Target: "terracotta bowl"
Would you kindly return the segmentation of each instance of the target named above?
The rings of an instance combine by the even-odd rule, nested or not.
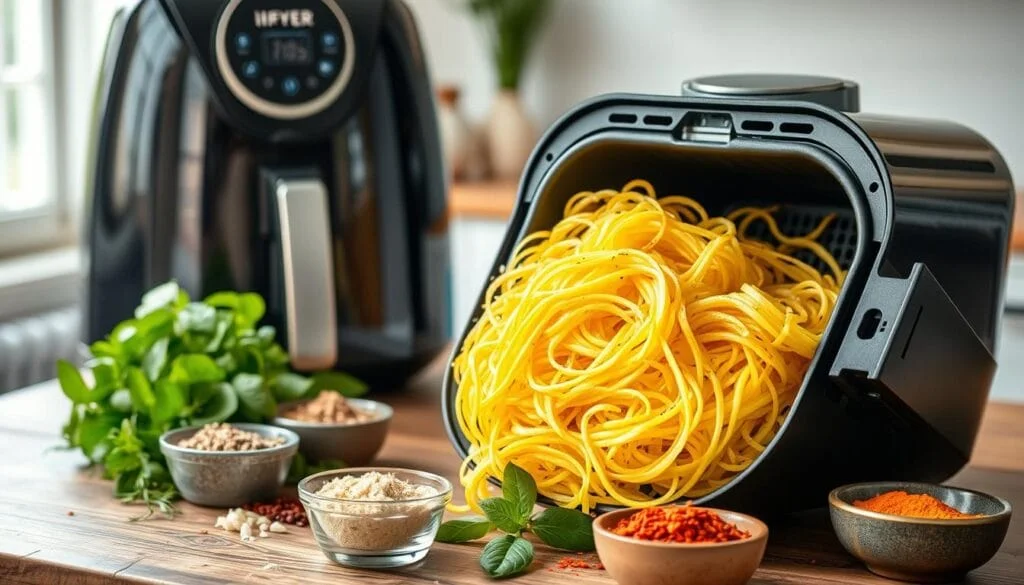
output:
[[[833,490],[829,496],[830,516],[837,536],[848,552],[866,564],[869,570],[884,577],[918,583],[954,582],[962,580],[967,572],[987,563],[998,551],[1007,532],[1011,515],[1011,506],[1006,500],[971,490],[926,483],[874,482],[848,485]],[[965,513],[983,515],[979,518],[938,520],[889,515],[865,510],[852,505],[853,501],[866,499],[895,489],[914,494],[928,494]]]
[[[617,510],[597,517],[593,524],[596,548],[600,559],[610,576],[622,585],[742,585],[750,580],[760,563],[767,545],[768,527],[758,519],[735,512],[709,508],[703,508],[716,513],[723,519],[750,533],[750,538],[722,543],[705,543],[693,544],[652,542],[619,535],[611,531],[619,521],[638,511],[634,509]]]

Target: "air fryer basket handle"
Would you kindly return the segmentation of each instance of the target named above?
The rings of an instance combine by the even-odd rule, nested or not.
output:
[[[277,214],[277,233],[280,239],[288,352],[293,367],[300,370],[331,369],[337,361],[336,303],[331,235],[326,187],[318,177],[274,178],[271,195]]]
[[[996,366],[992,355],[927,267],[918,262],[907,279],[872,276],[865,288],[853,320],[844,337],[830,372],[843,388],[862,394],[866,399],[890,401],[895,397],[947,439],[965,458],[969,458],[985,406]]]

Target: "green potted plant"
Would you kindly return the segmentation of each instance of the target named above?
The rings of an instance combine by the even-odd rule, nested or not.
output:
[[[535,143],[536,131],[525,112],[518,92],[521,79],[531,49],[547,18],[551,4],[551,0],[454,0],[473,16],[486,32],[498,83],[498,88],[488,125],[488,138],[492,169],[498,178],[507,179],[518,178]]]

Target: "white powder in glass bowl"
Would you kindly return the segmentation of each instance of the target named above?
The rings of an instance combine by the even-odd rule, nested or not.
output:
[[[316,496],[357,501],[345,502],[318,502],[319,511],[316,515],[323,529],[336,545],[343,548],[380,551],[401,548],[420,532],[432,519],[438,507],[436,503],[406,500],[419,500],[438,495],[439,491],[430,486],[413,484],[398,478],[394,474],[371,471],[358,476],[347,476],[335,478],[325,484],[316,492]]]

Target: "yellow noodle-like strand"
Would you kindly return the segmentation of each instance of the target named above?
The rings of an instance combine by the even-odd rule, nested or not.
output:
[[[460,474],[470,509],[488,494],[488,478],[501,476],[505,465],[512,461],[534,476],[540,493],[561,505],[590,511],[595,505],[651,506],[714,492],[751,464],[771,441],[793,402],[833,309],[845,274],[817,239],[827,229],[831,216],[804,237],[782,234],[770,209],[742,208],[724,217],[712,217],[694,200],[677,195],[658,199],[651,183],[636,179],[621,189],[578,193],[567,202],[563,218],[552,229],[531,234],[519,244],[508,267],[488,287],[483,311],[453,362],[458,424],[471,445]],[[749,227],[762,221],[778,244],[772,245],[745,237]],[[832,273],[824,274],[790,254],[798,250],[810,250]]]

